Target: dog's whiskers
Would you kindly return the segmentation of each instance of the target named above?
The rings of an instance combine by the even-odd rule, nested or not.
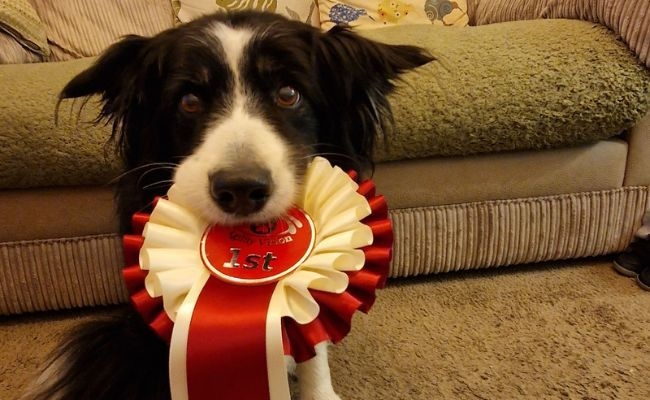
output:
[[[122,173],[111,180],[108,184],[113,184],[117,182],[121,179],[129,175],[140,171],[144,169],[149,169],[143,175],[144,177],[148,172],[156,170],[171,169],[169,170],[176,168],[180,164],[168,162],[153,162],[136,167]]]
[[[173,180],[169,179],[171,180],[163,180],[151,183],[146,185],[141,188],[144,190],[149,190],[153,189],[169,187],[173,184]]]
[[[174,170],[174,168],[167,166],[159,166],[161,167],[157,167],[146,170],[145,172],[141,174],[136,183],[137,186],[140,186],[145,178],[152,173],[156,172],[157,171]]]

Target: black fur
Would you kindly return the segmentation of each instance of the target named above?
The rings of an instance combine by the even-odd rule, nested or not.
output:
[[[150,38],[130,36],[110,47],[93,66],[70,81],[60,94],[60,100],[100,94],[103,106],[98,121],[104,119],[113,124],[113,140],[128,170],[120,180],[117,190],[117,205],[123,231],[129,231],[131,213],[146,208],[155,196],[164,195],[171,181],[173,166],[189,155],[200,140],[202,130],[209,119],[220,112],[222,106],[230,100],[222,95],[233,81],[223,61],[222,47],[203,34],[205,28],[218,21],[237,27],[245,26],[265,32],[263,39],[254,41],[246,56],[252,59],[244,77],[260,93],[275,81],[290,82],[304,95],[305,102],[300,111],[292,114],[272,109],[261,99],[258,111],[281,131],[293,132],[291,139],[309,148],[310,154],[322,154],[341,167],[365,171],[372,169],[372,151],[376,138],[389,133],[393,122],[387,95],[393,88],[393,81],[402,72],[429,62],[433,59],[418,47],[386,45],[363,39],[348,29],[339,27],[325,33],[307,25],[275,15],[255,12],[240,12],[207,16]],[[63,343],[55,359],[64,361],[66,366],[55,379],[48,381],[34,399],[156,400],[169,398],[167,375],[167,347],[131,310],[122,316],[103,320],[83,326]],[[190,90],[204,99],[204,111],[189,119],[178,110],[178,97]]]
[[[167,368],[168,358],[168,347],[142,320],[136,312],[130,308],[119,314],[89,322],[79,326],[61,342],[51,362],[61,362],[66,366],[62,371],[59,365],[51,364],[53,372],[62,374],[50,379],[26,400],[78,400],[82,399],[113,400],[119,399],[166,400],[170,398]]]

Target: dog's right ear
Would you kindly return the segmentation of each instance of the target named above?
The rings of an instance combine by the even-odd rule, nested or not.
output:
[[[114,99],[119,96],[120,86],[127,82],[123,81],[133,74],[125,74],[126,70],[131,69],[138,59],[138,55],[149,40],[150,39],[134,35],[130,35],[109,47],[97,60],[91,67],[80,73],[71,80],[64,88],[59,95],[59,100],[89,96],[95,94],[102,94],[103,100]],[[123,86],[124,89],[129,86]]]

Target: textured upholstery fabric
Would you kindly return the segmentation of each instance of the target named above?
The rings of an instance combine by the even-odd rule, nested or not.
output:
[[[632,128],[626,136],[626,139],[629,143],[629,150],[628,161],[624,183],[626,185],[650,185],[650,169],[647,164],[650,159],[650,113]]]
[[[0,64],[17,64],[33,62],[39,62],[43,61],[43,57],[28,50],[15,40],[14,37],[0,31]]]
[[[57,63],[42,63],[0,66],[0,117],[0,166],[0,188],[5,189],[37,187],[64,186],[106,185],[120,173],[121,165],[112,154],[111,149],[105,147],[110,134],[110,127],[103,124],[93,125],[98,109],[93,102],[89,102],[80,113],[81,100],[64,102],[60,108],[57,122],[55,113],[58,94],[68,80],[77,73],[90,65],[91,58]]]
[[[0,232],[0,242],[15,242],[19,241],[53,239],[76,237],[100,234],[111,234],[117,232],[118,228],[114,211],[112,186],[88,186],[86,187],[58,187],[0,191],[0,214],[2,218],[2,228]]]
[[[394,133],[387,135],[385,147],[378,146],[378,158],[383,161],[436,156],[464,155],[488,152],[550,148],[594,141],[615,135],[632,126],[645,115],[650,106],[650,74],[608,29],[588,22],[568,20],[536,20],[514,22],[459,29],[451,29],[422,25],[410,25],[363,31],[364,35],[370,38],[395,44],[403,43],[423,45],[440,59],[405,75],[404,80],[392,102],[397,126]]]
[[[579,19],[603,24],[622,37],[639,58],[646,66],[650,67],[650,3],[646,0],[471,0],[471,23],[477,25],[509,21],[543,18],[560,18]]]
[[[103,50],[124,35],[131,34],[150,36],[173,26],[174,22],[174,16],[171,1],[151,0],[55,0],[29,0],[34,6],[46,27],[48,40],[52,49],[52,55],[49,61],[58,61],[97,55]]]
[[[522,198],[620,188],[625,176],[628,147],[624,141],[613,139],[590,145],[555,150],[497,153],[460,157],[407,160],[378,164],[374,178],[380,192],[386,196],[391,208],[406,208],[516,198]]]
[[[619,252],[625,249],[640,226],[648,194],[647,187],[629,187],[607,191],[578,193],[553,196],[472,203],[444,206],[403,209],[392,212],[396,241],[394,248],[391,276],[401,277],[479,268],[484,268],[553,260],[586,257]]]

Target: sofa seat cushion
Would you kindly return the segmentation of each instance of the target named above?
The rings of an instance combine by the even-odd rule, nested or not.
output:
[[[379,192],[385,196],[391,209],[416,208],[464,203],[537,197],[615,189],[621,187],[625,178],[628,150],[627,142],[619,139],[607,139],[592,144],[552,150],[507,152],[484,154],[461,157],[445,157],[387,162],[377,164],[374,178]]]
[[[596,141],[613,136],[630,127],[643,116],[649,107],[650,75],[638,62],[629,50],[608,30],[592,23],[564,20],[540,20],[507,23],[468,28],[448,29],[425,25],[402,26],[363,32],[367,37],[394,43],[410,43],[426,46],[439,60],[406,75],[397,93],[391,97],[397,126],[378,150],[380,161],[560,147]],[[92,63],[94,59],[86,58],[57,63],[0,66],[0,189],[10,189],[51,186],[106,185],[120,173],[121,166],[110,147],[104,146],[110,134],[110,126],[92,124],[98,105],[91,101],[80,111],[81,101],[65,101],[59,111],[58,123],[54,123],[57,94],[69,79]]]

